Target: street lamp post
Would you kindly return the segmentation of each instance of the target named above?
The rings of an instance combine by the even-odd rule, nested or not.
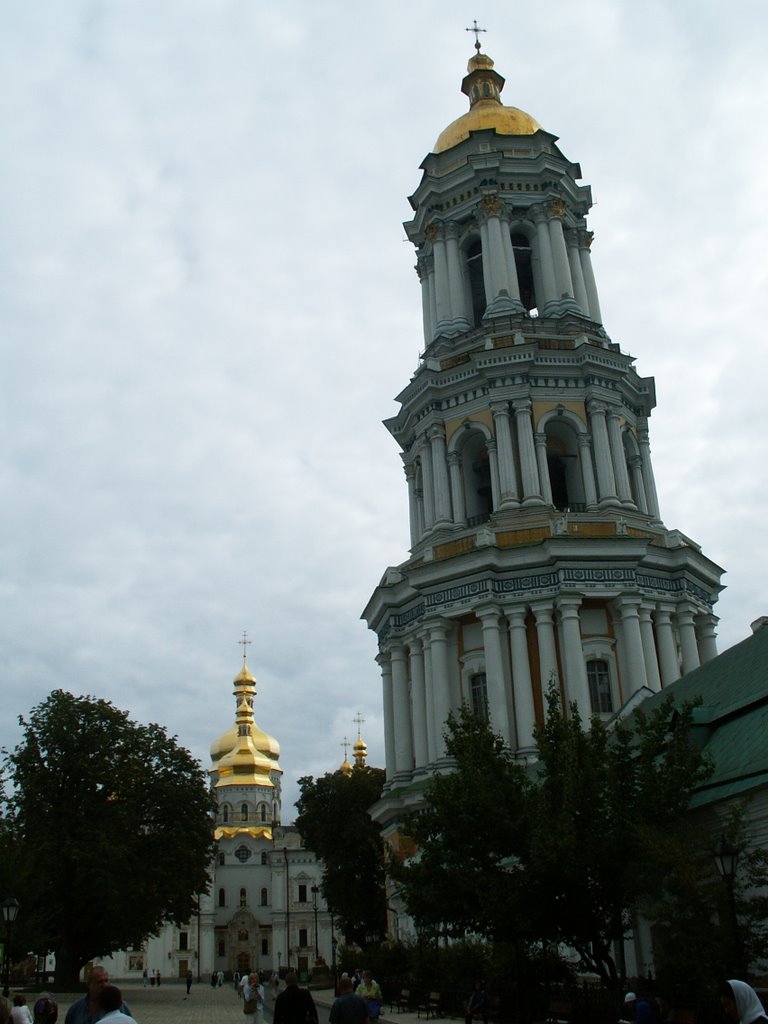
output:
[[[739,851],[723,834],[716,845],[714,857],[717,869],[726,887],[729,921],[734,953],[734,965],[738,978],[746,978],[746,970],[739,926],[736,909],[734,887],[739,855]]]
[[[5,928],[4,970],[3,973],[3,996],[8,997],[10,989],[10,938],[12,927],[16,919],[19,908],[19,902],[13,897],[7,897],[2,903],[2,910]]]
[[[317,963],[319,959],[318,928],[318,901],[319,887],[314,883],[311,888],[313,904],[315,936],[315,963]]]
[[[337,976],[337,962],[336,958],[337,942],[335,935],[334,925],[335,925],[333,910],[329,908],[330,913],[331,935],[332,966],[333,988],[335,997],[338,993]]]

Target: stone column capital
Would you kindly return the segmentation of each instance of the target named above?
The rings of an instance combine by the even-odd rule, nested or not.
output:
[[[434,440],[445,440],[445,428],[443,423],[434,423],[426,430],[426,435],[430,442]]]
[[[594,232],[587,230],[581,230],[579,233],[579,243],[580,247],[589,250],[591,247],[592,242],[594,238]]]
[[[560,613],[562,618],[570,618],[577,617],[582,603],[582,599],[580,595],[573,594],[562,594],[558,596],[556,603],[557,608]]]
[[[460,466],[461,462],[461,456],[459,452],[455,450],[448,452],[447,461],[449,466]]]
[[[556,197],[548,200],[546,204],[546,208],[550,218],[562,220],[565,216],[567,211],[566,203],[560,198]]]
[[[426,240],[431,242],[442,241],[444,236],[443,224],[438,221],[432,221],[427,226],[425,230],[425,236]]]
[[[605,416],[607,413],[608,407],[605,402],[593,398],[588,400],[587,405],[587,410],[590,415],[594,415]]]
[[[486,441],[486,448],[490,454],[490,452],[496,452],[497,445],[496,444],[496,440],[493,438],[487,438]]]
[[[526,397],[513,400],[512,407],[516,415],[529,414],[532,408],[532,403],[530,398]]]
[[[510,410],[508,401],[495,401],[490,403],[490,407],[494,418],[498,416],[509,418],[510,414]]]
[[[446,239],[457,239],[460,235],[461,232],[458,224],[454,221],[448,221],[443,223],[443,234]]]

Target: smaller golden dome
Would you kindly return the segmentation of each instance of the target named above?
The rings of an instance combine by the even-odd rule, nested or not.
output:
[[[470,110],[447,126],[439,136],[433,149],[433,153],[441,153],[457,145],[469,137],[471,132],[487,129],[492,129],[500,135],[518,136],[533,135],[542,128],[537,121],[525,112],[515,107],[505,106],[501,103],[500,96],[505,79],[495,71],[493,59],[478,51],[467,63],[468,73],[462,83],[462,91],[470,98]]]
[[[345,758],[338,770],[342,774],[348,777],[353,773],[353,767],[347,759]]]

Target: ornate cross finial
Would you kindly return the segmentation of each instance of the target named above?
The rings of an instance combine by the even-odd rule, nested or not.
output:
[[[353,720],[357,727],[358,739],[362,738],[361,737],[361,725],[365,722],[365,718],[361,714],[359,710]]]
[[[246,658],[246,647],[252,643],[251,641],[247,639],[247,631],[244,630],[242,639],[238,641],[238,645],[241,645],[243,648],[243,661],[245,664]]]
[[[345,736],[340,746],[342,746],[344,753],[344,759],[346,762],[348,753],[349,743],[346,736]]]
[[[475,44],[475,48],[479,54],[481,47],[479,40],[479,35],[482,31],[484,33],[488,31],[483,28],[479,28],[476,19],[473,19],[473,27],[464,29],[466,31],[475,33],[476,40]]]

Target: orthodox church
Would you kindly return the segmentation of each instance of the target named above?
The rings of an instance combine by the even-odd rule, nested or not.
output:
[[[233,726],[211,744],[209,775],[218,810],[213,824],[217,850],[209,893],[200,895],[197,916],[181,928],[169,923],[139,949],[126,950],[100,961],[115,979],[140,979],[145,969],[152,977],[159,971],[162,978],[184,978],[190,968],[195,976],[210,979],[212,972],[223,971],[228,979],[233,972],[274,971],[290,967],[308,976],[315,964],[332,962],[335,944],[334,921],[321,894],[322,864],[312,851],[305,849],[294,825],[282,825],[280,747],[276,739],[258,727],[254,717],[256,682],[243,657],[243,665],[234,680],[235,718]],[[346,774],[366,764],[367,748],[359,733],[354,748],[354,765],[345,758],[338,770]]]
[[[387,569],[362,614],[378,638],[385,725],[386,786],[372,813],[391,844],[398,845],[398,818],[419,805],[424,782],[446,762],[443,729],[449,712],[465,703],[490,722],[523,761],[534,755],[533,727],[543,716],[547,689],[555,685],[565,707],[574,705],[583,720],[625,711],[716,656],[714,605],[722,572],[690,537],[663,524],[654,479],[648,424],[655,404],[654,379],[639,374],[633,358],[605,333],[591,259],[593,236],[586,223],[593,197],[579,166],[562,153],[555,136],[524,111],[501,103],[504,80],[477,42],[461,87],[470,108],[442,131],[421,166],[422,178],[410,199],[413,215],[404,228],[415,247],[425,343],[418,368],[397,397],[400,409],[385,425],[399,446],[408,490],[411,546],[407,560]]]

